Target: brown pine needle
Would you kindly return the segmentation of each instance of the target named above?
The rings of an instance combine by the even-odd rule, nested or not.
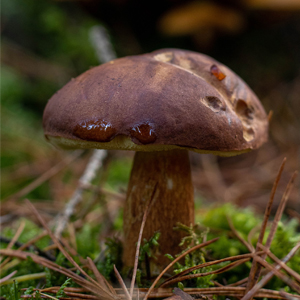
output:
[[[140,229],[137,245],[136,250],[134,266],[131,284],[130,289],[130,296],[132,299],[133,292],[136,276],[138,266],[138,262],[140,246],[143,232],[147,217],[148,216],[149,208],[153,199],[154,198],[157,187],[157,184],[156,184],[153,190],[153,192],[150,198],[148,199],[143,217],[142,222]]]
[[[236,262],[231,263],[228,265],[217,270],[212,271],[204,273],[200,273],[192,274],[176,278],[165,283],[161,285],[161,288],[165,287],[168,285],[172,284],[186,280],[189,280],[195,278],[209,276],[207,275],[219,274],[230,270],[235,267],[240,265],[250,260],[250,258],[245,258],[247,259],[243,259]]]
[[[5,282],[14,276],[17,272],[17,270],[14,271],[6,276],[0,279],[0,286]]]
[[[240,286],[246,283],[247,283],[248,279],[248,277],[247,277],[243,279],[231,284],[227,285],[228,286],[232,286],[232,287],[236,286]]]
[[[278,224],[281,219],[286,204],[289,198],[290,193],[292,188],[294,184],[295,179],[298,173],[299,172],[295,171],[292,176],[286,188],[276,212],[266,243],[265,247],[268,249],[270,248],[272,242],[274,237],[277,230]],[[260,276],[261,266],[257,266],[256,271],[254,275],[254,279],[253,283],[257,283],[259,276]],[[262,255],[262,259],[266,258],[267,254],[266,253]]]
[[[23,231],[25,227],[25,221],[22,221],[14,236],[8,245],[6,249],[11,249],[20,236]],[[10,260],[10,258],[8,258],[4,260],[0,265],[0,269],[2,269],[4,265],[6,265]],[[0,262],[2,259],[2,257],[0,257]]]
[[[275,218],[274,219],[272,223],[272,225],[266,244],[266,248],[268,248],[270,247],[273,240],[275,234],[277,230],[278,224],[281,219],[285,206],[289,198],[290,193],[294,184],[294,182],[298,173],[299,172],[295,171],[292,176],[290,180],[282,197],[282,199],[276,212]],[[263,256],[266,257],[266,254]]]
[[[47,231],[43,231],[42,233],[36,236],[21,246],[18,250],[24,250],[33,244],[34,244],[38,241],[49,234],[48,233]]]
[[[90,257],[87,257],[87,258],[90,268],[93,272],[100,285],[104,287],[107,287],[108,291],[112,292],[111,293],[116,295],[115,290],[113,288],[105,278],[98,270],[93,261]]]
[[[289,274],[295,278],[299,283],[300,281],[300,275],[293,270],[289,267],[272,253],[271,251],[261,244],[258,244],[258,245],[262,250],[266,252],[269,257],[279,265],[280,265],[282,269],[283,269]]]
[[[203,295],[207,295],[211,296],[216,295],[223,295],[229,297],[242,297],[245,292],[246,287],[229,287],[223,286],[225,287],[198,288],[184,288],[184,292],[189,294],[196,295],[200,294]],[[173,288],[160,288],[156,289],[153,289],[148,298],[164,298],[169,297],[173,295]],[[261,289],[255,296],[259,298],[263,298],[284,299],[284,297],[280,296],[280,292],[266,289]],[[148,289],[139,289],[140,295],[144,296]],[[300,299],[300,296],[289,294],[290,296],[294,296],[298,299]],[[116,289],[118,294],[122,291]]]
[[[151,292],[154,288],[155,286],[168,269],[172,267],[175,263],[188,254],[196,250],[197,249],[199,249],[209,245],[217,241],[219,239],[218,237],[209,241],[202,243],[191,248],[179,256],[170,263],[159,275],[153,283],[149,289],[147,293],[144,298],[144,300],[147,300]]]
[[[7,198],[8,199],[15,199],[23,197],[38,187],[43,183],[48,180],[59,172],[65,167],[80,156],[83,152],[82,150],[76,150],[71,155],[67,157],[47,171],[28,185],[19,191],[12,195]]]
[[[185,288],[184,291],[186,294],[193,295],[200,295],[214,296],[212,295],[220,296],[224,295],[230,297],[242,297],[245,291],[245,287],[235,287],[221,286],[223,287],[201,288]],[[72,288],[68,287],[63,290],[68,296],[73,298],[59,298],[63,300],[68,300],[99,299],[99,297],[92,295],[81,293],[88,292],[88,290],[83,288]],[[300,299],[300,296],[294,295],[289,293],[285,293],[282,296],[282,292],[265,289],[260,289],[256,295],[257,298],[261,298],[286,299],[286,297],[291,297],[288,299]],[[169,297],[173,295],[173,288],[160,288],[155,290],[154,288],[149,298],[164,298]],[[46,292],[49,293],[56,294],[60,287],[58,286],[44,289],[34,289],[34,291]],[[139,288],[141,289],[134,288],[134,297],[137,297],[140,293],[140,295],[144,296],[148,290],[147,288]],[[126,298],[123,288],[114,288],[120,300]],[[22,295],[21,298],[30,298],[32,295]]]
[[[42,225],[47,231],[52,240],[57,246],[64,256],[69,260],[71,264],[77,268],[80,272],[94,284],[99,288],[105,293],[111,297],[111,293],[109,293],[96,281],[87,274],[74,260],[70,255],[64,248],[52,232],[44,220],[30,201],[26,199],[26,202],[30,207],[32,211]]]
[[[202,268],[207,267],[218,264],[222,263],[222,262],[239,260],[247,258],[252,258],[253,256],[254,255],[251,253],[245,254],[229,257],[218,260],[213,261],[200,264],[193,267],[191,267],[169,278],[159,286],[161,287],[170,281],[176,278],[183,276],[196,270]],[[262,251],[258,253],[262,254],[264,252]]]
[[[193,298],[188,294],[183,291],[179,288],[175,287],[173,292],[174,292],[175,295],[180,296],[181,299],[184,300],[194,300],[194,298]]]
[[[258,243],[262,243],[267,225],[271,212],[271,210],[273,203],[275,195],[281,176],[286,162],[286,158],[284,158],[279,169],[275,180],[273,185],[268,203],[266,208],[265,211],[264,217],[259,236],[258,241]],[[254,286],[257,281],[258,267],[257,262],[253,261],[251,268],[247,285],[247,292]],[[258,246],[256,246],[256,250],[254,251],[258,252],[259,250]]]
[[[297,298],[293,296],[295,295],[291,295],[283,291],[281,291],[279,292],[280,296],[284,297],[285,299],[292,300],[296,300]]]
[[[232,230],[234,234],[241,243],[248,249],[250,253],[253,253],[255,251],[254,247],[245,240],[238,232],[235,228],[232,221],[228,215],[226,215],[227,220],[231,230]]]
[[[295,291],[299,293],[300,295],[300,286],[293,280],[292,280],[287,276],[281,272],[275,267],[265,261],[265,260],[258,256],[254,257],[254,259],[264,267],[271,271],[272,272],[279,278],[288,285]]]
[[[254,250],[254,248],[252,244],[252,240],[255,234],[259,231],[260,231],[261,227],[261,224],[257,224],[256,226],[251,229],[247,237],[247,239],[248,243],[253,247]]]
[[[114,271],[116,276],[118,280],[120,285],[124,292],[127,300],[131,300],[130,294],[129,294],[125,284],[115,265],[114,266]]]
[[[17,250],[5,249],[0,249],[0,254],[16,257],[25,260],[29,255],[32,260],[36,263],[62,274],[73,279],[73,281],[82,286],[87,290],[95,294],[100,296],[104,299],[109,300],[114,300],[115,296],[108,293],[101,287],[85,279],[81,276],[64,267],[60,266],[53,262],[49,260],[32,253]]]

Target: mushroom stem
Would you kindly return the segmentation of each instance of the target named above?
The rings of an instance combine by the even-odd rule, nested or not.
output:
[[[150,271],[160,271],[164,266],[170,262],[164,255],[167,253],[174,255],[183,250],[178,246],[185,233],[172,230],[178,222],[188,225],[194,224],[194,197],[189,158],[188,151],[184,150],[174,150],[170,151],[136,152],[130,178],[124,210],[124,244],[123,261],[126,266],[133,266],[134,262],[136,245],[143,216],[148,199],[153,196],[150,206],[148,215],[143,232],[143,238],[150,239],[156,231],[160,231],[161,235],[159,239],[159,253],[156,260],[150,263],[155,268]],[[155,187],[157,189],[153,195]]]

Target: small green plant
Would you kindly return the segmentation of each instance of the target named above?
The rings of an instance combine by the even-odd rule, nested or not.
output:
[[[138,272],[137,277],[140,277],[137,279],[137,283],[139,287],[149,286],[151,284],[150,279],[151,279],[150,264],[150,259],[156,259],[156,257],[158,250],[159,244],[159,240],[161,233],[159,232],[155,232],[153,236],[148,240],[144,238],[143,243],[140,248],[139,256],[138,260],[139,264],[138,265]]]
[[[207,236],[209,229],[204,227],[198,224],[187,226],[178,222],[176,229],[188,233],[184,238],[183,236],[180,246],[185,246],[185,249],[180,253],[175,256],[177,257],[192,247],[201,244]],[[184,261],[184,265],[179,262],[175,262],[173,273],[178,274],[190,268],[195,266],[206,262],[205,256],[206,252],[202,249],[198,249],[185,256]],[[207,275],[209,276],[195,278],[184,282],[178,282],[178,287],[181,289],[188,286],[189,287],[206,288],[211,286],[214,284],[210,281],[214,278],[214,275]],[[198,269],[191,272],[191,274],[204,273],[212,271],[217,267],[206,267],[204,268]],[[165,255],[172,261],[175,260],[173,256],[169,254]]]
[[[106,248],[101,254],[96,265],[101,274],[103,275],[109,280],[115,281],[116,280],[114,270],[114,265],[116,265],[117,269],[121,269],[122,267],[122,245],[121,241],[116,238],[107,238],[105,243],[106,247]]]
[[[54,297],[58,298],[62,297],[66,297],[65,292],[64,294],[64,289],[71,284],[71,278],[68,278],[61,286],[57,293],[56,292],[56,296]]]
[[[161,233],[159,232],[157,232],[148,240],[144,238],[143,240],[143,244],[140,248],[139,261],[140,263],[144,261],[145,261],[147,255],[148,258],[153,258],[155,259],[159,244],[158,240],[159,240]]]
[[[3,294],[4,297],[9,300],[17,300],[21,299],[20,296],[21,294],[18,283],[17,281],[14,281],[12,285],[10,285],[9,289],[8,287],[7,293],[5,295]]]

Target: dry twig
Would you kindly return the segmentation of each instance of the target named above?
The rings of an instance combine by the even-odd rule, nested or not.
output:
[[[56,230],[55,231],[55,236],[60,237],[69,219],[72,215],[76,206],[81,202],[82,198],[82,194],[84,190],[85,185],[90,183],[94,178],[98,169],[102,166],[102,162],[108,153],[104,150],[94,150],[85,170],[79,181],[79,185],[73,194],[73,195],[67,204],[64,211],[61,216],[58,217]]]

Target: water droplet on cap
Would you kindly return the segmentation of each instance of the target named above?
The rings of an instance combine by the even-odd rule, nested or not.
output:
[[[135,126],[130,129],[130,133],[132,137],[136,138],[139,142],[143,144],[147,144],[154,143],[157,138],[154,129],[152,125],[148,123],[144,123]]]
[[[108,142],[114,137],[116,133],[116,129],[112,127],[112,126],[109,122],[102,120],[96,119],[94,120],[85,120],[76,125],[73,131],[73,134],[77,137],[81,139],[89,141],[104,142]]]

